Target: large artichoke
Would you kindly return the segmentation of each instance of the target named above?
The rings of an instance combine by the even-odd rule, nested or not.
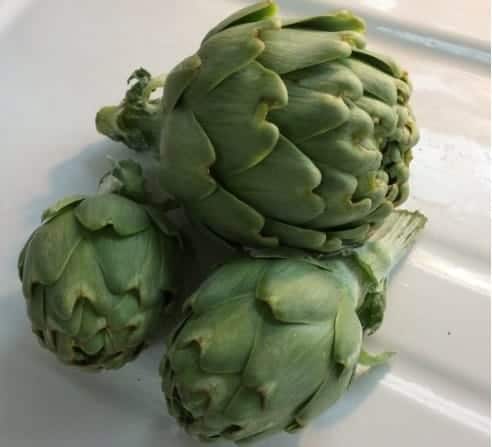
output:
[[[54,353],[62,362],[92,369],[119,368],[138,354],[147,342],[154,329],[158,327],[166,301],[175,290],[180,241],[179,235],[157,210],[123,196],[142,197],[143,179],[138,165],[129,161],[120,163],[110,176],[105,177],[102,190],[98,195],[66,197],[44,212],[42,225],[34,231],[21,253],[19,260],[19,271],[32,328],[42,345]],[[111,181],[119,186],[120,194],[103,191]]]
[[[153,78],[142,68],[133,75],[137,80],[119,106],[102,108],[95,121],[101,132],[138,150],[160,149],[163,182],[168,191],[184,204],[193,217],[227,240],[248,246],[271,247],[281,245],[328,253],[333,253],[363,243],[391,212],[394,207],[407,199],[411,147],[417,143],[418,132],[408,101],[412,90],[406,73],[390,58],[365,49],[364,21],[346,11],[298,20],[282,22],[277,16],[274,1],[264,1],[230,16],[208,33],[196,54],[184,60],[167,76],[162,101],[150,99],[151,92],[164,83],[163,78]]]
[[[302,255],[290,255],[284,259],[273,253],[262,253],[263,259],[246,258],[222,266],[189,298],[185,306],[186,318],[176,329],[161,365],[163,388],[170,413],[193,435],[204,441],[226,438],[237,442],[248,441],[281,430],[294,431],[334,403],[348,387],[358,362],[369,364],[384,360],[386,356],[372,357],[361,350],[363,330],[374,331],[380,324],[384,308],[385,285],[389,273],[406,251],[425,221],[421,214],[398,211],[388,217],[383,225],[362,248],[356,249],[352,256],[313,259]]]

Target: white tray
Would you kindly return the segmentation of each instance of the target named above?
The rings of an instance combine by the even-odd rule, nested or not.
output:
[[[132,364],[115,373],[89,374],[58,365],[53,356],[39,348],[29,329],[16,272],[16,257],[26,237],[37,226],[41,210],[61,196],[92,190],[107,166],[103,159],[108,152],[118,159],[132,154],[97,134],[92,120],[99,106],[120,100],[127,75],[140,64],[154,72],[165,71],[195,50],[205,32],[225,15],[237,9],[241,1],[209,0],[131,0],[37,1],[3,0],[0,4],[0,127],[2,164],[0,214],[3,220],[0,235],[1,299],[0,340],[0,445],[8,447],[166,446],[189,447],[200,445],[183,434],[167,414],[156,369],[164,348],[155,345]],[[379,369],[357,382],[340,402],[299,435],[279,435],[257,445],[264,447],[386,446],[411,447],[417,446],[484,447],[489,444],[490,349],[489,250],[489,14],[484,1],[448,2],[380,0],[333,2],[286,0],[280,2],[287,15],[317,14],[334,6],[354,7],[368,19],[371,47],[391,54],[409,70],[414,86],[413,103],[422,132],[412,169],[412,195],[406,207],[421,209],[430,220],[417,245],[393,279],[389,295],[389,306],[383,328],[373,337],[372,346],[399,352],[388,368]]]

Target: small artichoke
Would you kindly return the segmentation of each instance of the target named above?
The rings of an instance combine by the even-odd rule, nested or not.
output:
[[[121,195],[125,191],[129,197],[142,197],[143,180],[139,166],[129,160],[118,164],[110,175],[103,179],[101,192],[92,196],[74,196],[63,199],[44,212],[42,225],[32,234],[19,256],[19,273],[33,331],[43,346],[55,353],[62,362],[94,370],[119,368],[136,356],[146,344],[150,335],[158,327],[166,301],[174,292],[176,285],[176,269],[179,258],[180,236],[157,210]],[[104,192],[108,185],[117,185],[120,193]]]
[[[240,11],[225,20],[207,34],[196,54],[184,60],[166,77],[152,78],[144,69],[137,70],[134,75],[137,80],[120,106],[102,108],[95,121],[101,132],[138,150],[160,149],[163,184],[168,191],[184,204],[190,214],[211,230],[231,242],[254,247],[275,247],[280,245],[333,254],[362,244],[393,210],[407,198],[411,149],[418,141],[418,131],[409,102],[411,87],[406,72],[388,57],[365,49],[364,22],[347,11],[292,21],[281,21],[276,15],[276,5],[271,1],[264,1]],[[162,101],[150,99],[151,91],[164,85]]]
[[[383,225],[363,247],[355,250],[354,255],[314,259],[301,254],[286,256],[266,252],[256,253],[256,257],[237,260],[220,267],[185,303],[186,317],[173,333],[168,351],[161,363],[163,387],[169,410],[190,434],[204,441],[227,439],[237,442],[250,441],[281,430],[291,432],[300,428],[335,402],[349,386],[358,363],[372,365],[387,359],[388,355],[372,356],[362,351],[363,331],[372,332],[380,325],[383,313],[386,280],[390,271],[405,253],[426,220],[421,214],[398,211],[388,217]]]

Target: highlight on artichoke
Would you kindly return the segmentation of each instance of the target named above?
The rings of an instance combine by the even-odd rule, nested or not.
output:
[[[273,1],[262,1],[227,18],[206,35],[197,53],[181,62],[169,75],[154,78],[144,69],[137,70],[130,79],[133,83],[121,105],[101,108],[95,121],[100,132],[139,151],[151,150],[160,154],[163,185],[186,209],[193,218],[224,239],[239,245],[270,248],[286,246],[330,254],[349,250],[364,243],[398,205],[408,199],[411,150],[418,140],[418,131],[409,102],[411,87],[406,71],[388,56],[366,48],[364,21],[347,11],[296,20],[282,20],[276,15],[277,7]],[[151,99],[152,91],[164,87],[163,99]]]
[[[334,403],[345,391],[351,382],[358,363],[373,365],[385,361],[389,354],[373,356],[362,350],[363,332],[371,333],[380,325],[384,311],[386,282],[390,272],[406,252],[425,222],[425,217],[418,213],[394,211],[363,247],[355,250],[351,256],[312,258],[300,253],[265,251],[226,264],[213,273],[185,304],[186,317],[177,327],[161,365],[162,385],[170,412],[189,433],[203,441],[226,439],[237,442],[251,441],[282,430],[292,432],[302,427]]]
[[[141,202],[145,196],[144,183],[141,166],[128,160],[117,163],[112,172],[104,177],[98,194],[90,196],[77,195],[62,199],[44,212],[41,226],[32,234],[21,253],[19,260],[19,273],[33,331],[43,346],[54,353],[64,363],[95,370],[119,368],[137,356],[159,325],[166,303],[175,292],[177,272],[181,243],[179,234],[159,211]]]

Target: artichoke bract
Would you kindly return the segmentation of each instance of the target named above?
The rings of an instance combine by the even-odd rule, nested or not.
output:
[[[412,147],[418,141],[418,131],[409,102],[411,88],[406,71],[388,57],[366,49],[364,21],[346,11],[298,20],[282,21],[276,15],[276,4],[265,1],[240,11],[225,20],[207,34],[196,54],[186,59],[171,71],[165,82],[163,77],[153,78],[142,68],[132,75],[137,80],[119,106],[102,108],[95,121],[101,132],[138,150],[160,149],[163,186],[182,203],[195,219],[230,242],[253,247],[289,246],[324,253],[335,253],[362,244],[396,206],[405,201],[409,193],[408,181]],[[149,99],[153,90],[164,85],[163,100]]]
[[[379,325],[383,316],[386,281],[391,270],[406,252],[425,222],[425,217],[418,213],[394,211],[363,247],[355,250],[352,255],[317,258],[273,251],[257,252],[254,257],[241,259],[225,264],[209,277],[185,303],[185,317],[170,339],[168,351],[161,363],[162,386],[170,413],[176,417],[189,433],[204,441],[227,439],[237,442],[250,441],[281,430],[291,432],[300,428],[335,402],[349,386],[358,363],[370,366],[386,360],[388,355],[372,356],[362,350],[363,332],[372,333]]]
[[[181,244],[179,235],[159,211],[122,195],[125,190],[129,196],[141,197],[143,183],[139,166],[129,160],[119,163],[111,175],[104,178],[101,192],[92,196],[71,196],[58,202],[43,213],[43,223],[31,236],[20,255],[19,271],[32,329],[43,346],[55,353],[62,362],[94,370],[119,368],[138,354],[159,325],[166,302],[175,292],[177,268]],[[119,185],[120,193],[104,192],[107,182]]]

